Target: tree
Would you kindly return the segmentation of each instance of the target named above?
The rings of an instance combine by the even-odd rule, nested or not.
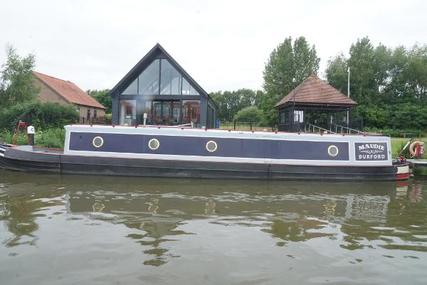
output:
[[[260,99],[263,95],[262,91],[255,91],[248,89],[238,89],[240,90],[233,91],[217,92],[209,94],[218,106],[217,115],[219,120],[231,122],[237,113],[237,112],[246,107],[253,106],[258,106]]]
[[[361,105],[374,103],[378,94],[378,81],[376,77],[377,72],[376,61],[376,56],[374,48],[369,39],[366,37],[359,40],[350,47],[350,57],[348,61],[351,71],[351,78],[350,85],[352,98]]]
[[[78,121],[78,114],[72,105],[61,105],[57,103],[50,103],[52,102],[42,103],[36,100],[14,105],[9,108],[2,109],[0,112],[0,130],[12,130],[15,126],[19,119],[35,126],[37,130],[45,130],[51,128],[61,128],[65,125],[74,123]]]
[[[255,106],[248,106],[238,111],[234,117],[234,121],[235,120],[242,122],[247,122],[258,123],[261,121],[262,117],[262,112]]]
[[[348,59],[340,55],[329,61],[326,73],[329,83],[347,95],[347,66],[351,67],[351,96],[358,104],[351,117],[363,119],[365,126],[383,129],[425,130],[427,126],[426,116],[427,104],[426,94],[427,90],[427,46],[415,46],[409,49],[402,46],[391,49],[381,44],[375,47],[368,38],[358,39],[351,47]]]
[[[112,110],[112,100],[110,94],[109,95],[110,90],[108,89],[104,89],[102,90],[88,90],[87,93],[100,103],[105,107],[106,107],[106,112],[107,114],[111,114]]]
[[[265,119],[272,125],[277,122],[277,111],[274,106],[294,88],[301,83],[312,74],[317,74],[320,60],[317,56],[316,50],[314,45],[310,47],[308,43],[304,37],[299,37],[292,44],[292,37],[287,37],[285,41],[272,51],[264,71],[264,88],[266,93],[263,97],[260,104]]]
[[[415,45],[407,54],[408,58],[408,63],[407,68],[405,74],[412,93],[414,94],[414,99],[422,103],[426,104],[427,102],[427,45],[419,46]]]
[[[339,90],[346,95],[347,95],[348,65],[347,60],[342,53],[334,58],[328,61],[327,69],[326,70],[326,74],[328,82],[337,89]]]
[[[33,83],[32,73],[35,63],[35,55],[30,54],[25,57],[20,57],[12,46],[8,46],[6,50],[7,56],[6,64],[3,64],[0,73],[0,109],[6,108],[15,104],[31,100],[35,98],[37,93],[37,90]]]

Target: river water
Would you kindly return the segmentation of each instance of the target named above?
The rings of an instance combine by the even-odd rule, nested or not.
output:
[[[407,183],[326,183],[200,180],[34,175],[0,171],[0,284],[324,284],[427,284],[427,181],[411,181]]]

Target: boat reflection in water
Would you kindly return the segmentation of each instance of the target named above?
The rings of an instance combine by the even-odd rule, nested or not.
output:
[[[371,256],[366,251],[374,249],[382,256],[392,256],[401,250],[403,256],[415,258],[420,254],[425,257],[427,249],[427,206],[422,194],[424,183],[397,184],[393,182],[359,183],[319,183],[256,181],[234,181],[134,178],[75,176],[26,175],[1,171],[0,192],[0,222],[6,230],[0,234],[3,243],[0,252],[13,255],[23,246],[43,247],[43,240],[51,240],[53,236],[63,235],[62,244],[50,246],[72,250],[82,250],[91,245],[107,240],[114,246],[111,236],[120,235],[141,249],[136,258],[144,265],[161,266],[176,260],[188,265],[190,261],[203,263],[208,259],[215,262],[228,255],[238,258],[242,254],[234,251],[253,248],[254,256],[277,259],[278,250],[287,248],[286,258],[294,259],[309,254],[300,249],[302,245],[312,248],[318,254],[347,256],[346,252],[360,250],[361,255]],[[132,246],[117,237],[117,247]],[[362,263],[363,257],[346,260],[351,263]],[[275,250],[265,244],[275,244]],[[0,259],[0,266],[6,263]],[[121,259],[126,258],[118,253]],[[42,230],[49,227],[50,231]]]

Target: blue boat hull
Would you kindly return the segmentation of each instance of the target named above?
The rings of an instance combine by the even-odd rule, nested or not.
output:
[[[27,151],[12,147],[6,149],[0,158],[0,167],[10,170],[32,172],[39,172],[63,174],[78,174],[122,176],[159,177],[191,178],[234,179],[302,180],[325,180],[348,181],[370,181],[374,180],[383,181],[403,180],[409,178],[405,176],[397,176],[398,168],[408,166],[404,164],[388,166],[324,166],[302,165],[287,165],[256,163],[241,163],[173,160],[138,158],[118,158],[91,156],[65,155],[59,152],[43,151]]]

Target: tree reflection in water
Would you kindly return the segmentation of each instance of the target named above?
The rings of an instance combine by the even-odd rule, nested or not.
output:
[[[42,212],[45,208],[53,207],[62,203],[57,200],[57,194],[45,190],[45,188],[39,189],[38,184],[29,183],[24,181],[22,182],[14,183],[2,183],[0,194],[0,221],[3,221],[8,230],[11,235],[11,237],[4,241],[4,244],[9,247],[27,244],[28,245],[36,245],[38,237],[33,233],[38,230],[39,226],[37,222],[37,218],[45,216]]]
[[[0,191],[0,222],[4,223],[11,236],[5,243],[8,247],[36,243],[40,219],[61,208],[60,214],[75,216],[82,215],[108,223],[112,226],[123,225],[132,230],[126,237],[142,246],[143,265],[160,266],[179,256],[173,251],[174,243],[181,240],[183,235],[197,235],[197,228],[191,233],[184,226],[194,220],[204,220],[207,227],[212,224],[253,227],[271,236],[277,246],[284,247],[291,243],[298,243],[320,238],[336,239],[343,250],[354,250],[372,247],[380,247],[388,249],[407,249],[417,251],[426,251],[427,213],[426,201],[422,199],[423,184],[415,182],[407,187],[390,183],[313,183],[291,182],[239,181],[153,179],[67,176],[63,177],[9,173],[3,173]]]
[[[333,236],[333,234],[329,233],[324,233],[315,231],[324,228],[327,224],[327,222],[322,221],[312,218],[305,217],[301,217],[294,220],[284,220],[274,219],[271,223],[271,229],[264,229],[265,232],[271,233],[273,237],[283,240],[282,242],[277,242],[277,246],[284,246],[288,241],[294,242],[305,241],[314,238],[320,237]]]

